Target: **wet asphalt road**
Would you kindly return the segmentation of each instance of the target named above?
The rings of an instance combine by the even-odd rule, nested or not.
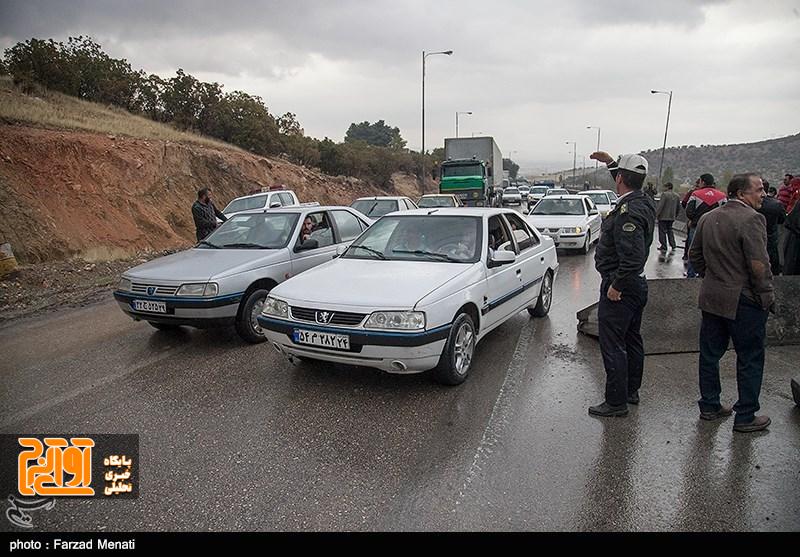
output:
[[[696,405],[696,354],[647,357],[641,404],[624,419],[601,420],[587,416],[586,407],[601,401],[604,377],[596,340],[577,334],[575,312],[596,301],[599,282],[590,256],[562,254],[550,317],[541,320],[521,312],[480,343],[468,382],[458,387],[439,387],[427,375],[395,376],[368,369],[317,364],[290,365],[268,345],[248,346],[231,331],[160,332],[125,317],[112,301],[17,322],[0,330],[3,357],[0,363],[0,433],[139,433],[141,496],[133,501],[59,500],[54,510],[36,514],[37,529],[48,530],[608,530],[800,530],[800,411],[791,402],[787,384],[800,354],[800,347],[769,348],[761,405],[774,421],[768,433],[734,436],[731,419],[717,423],[699,422]],[[648,276],[681,276],[680,252],[662,263],[653,255],[648,265]],[[723,399],[734,401],[733,359],[729,353],[723,367]]]

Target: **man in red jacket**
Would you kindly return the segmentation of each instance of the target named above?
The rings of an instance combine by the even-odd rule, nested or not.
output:
[[[788,205],[794,192],[791,186],[791,183],[794,177],[792,174],[787,173],[783,180],[783,184],[778,191],[777,198],[788,212]]]
[[[685,208],[687,219],[687,239],[691,251],[691,246],[696,228],[701,217],[708,212],[725,204],[727,200],[727,196],[721,191],[714,188],[714,177],[707,173],[700,176],[700,187],[692,192]],[[698,276],[690,260],[687,270],[686,276],[689,278],[694,278]]]

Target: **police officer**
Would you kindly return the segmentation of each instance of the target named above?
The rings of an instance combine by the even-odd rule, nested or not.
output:
[[[647,286],[644,269],[653,239],[655,216],[655,202],[641,190],[647,174],[649,164],[643,156],[632,154],[621,155],[616,163],[606,152],[595,152],[589,158],[606,163],[616,184],[616,190],[620,196],[615,207],[603,222],[600,237],[595,254],[595,265],[602,278],[598,313],[600,346],[606,374],[605,401],[589,408],[589,414],[604,417],[628,415],[627,404],[639,404],[638,390],[641,384],[644,362],[644,351],[640,328],[643,311],[647,301]]]

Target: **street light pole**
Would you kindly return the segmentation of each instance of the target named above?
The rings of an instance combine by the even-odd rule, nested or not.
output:
[[[574,141],[567,141],[564,143],[568,144],[572,143],[573,147],[573,173],[572,171],[573,177],[573,187],[575,187],[576,183],[576,142]]]
[[[455,137],[458,138],[459,136],[458,125],[459,115],[461,114],[472,115],[472,111],[456,111],[455,114]]]
[[[597,151],[600,151],[600,140],[601,128],[596,126],[587,126],[587,129],[597,129]],[[598,164],[598,162],[596,159],[595,166],[595,170],[593,182],[593,188],[596,189],[597,187]]]
[[[667,94],[669,97],[667,117],[666,122],[665,129],[664,142],[662,147],[662,151],[660,164],[659,169],[659,174],[657,178],[658,190],[661,191],[661,184],[666,143],[667,139],[668,128],[671,109],[672,91],[663,91],[651,90],[651,94]]]
[[[448,55],[452,55],[453,51],[451,50],[438,52],[426,53],[423,49],[422,54],[422,133],[422,141],[421,152],[422,156],[421,163],[422,174],[421,179],[421,193],[424,194],[425,174],[425,86],[426,64],[426,58],[429,56],[439,54]]]

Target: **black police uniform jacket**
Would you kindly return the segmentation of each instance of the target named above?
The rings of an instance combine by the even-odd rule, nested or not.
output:
[[[595,253],[595,266],[605,282],[609,280],[614,289],[624,293],[626,289],[631,287],[637,277],[643,274],[645,265],[653,239],[655,218],[655,203],[651,198],[640,190],[634,190],[622,198],[602,223],[601,234]]]

